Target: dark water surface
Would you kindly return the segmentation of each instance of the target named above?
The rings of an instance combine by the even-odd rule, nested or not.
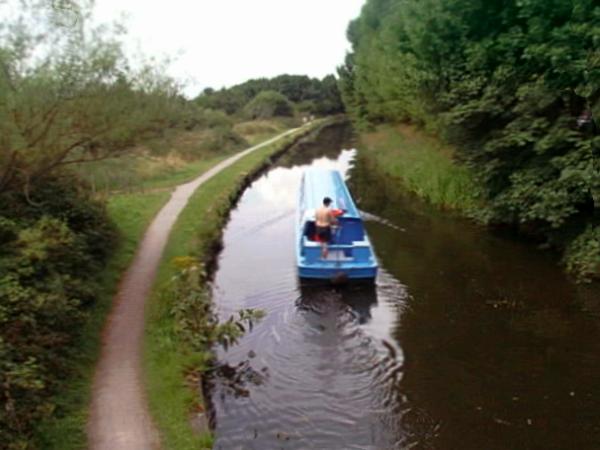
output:
[[[600,293],[597,288],[575,286],[562,275],[552,256],[441,213],[402,193],[388,180],[374,173],[352,147],[345,128],[326,129],[317,144],[303,144],[249,187],[236,208],[227,227],[213,291],[216,308],[222,319],[242,308],[262,308],[268,315],[235,347],[218,355],[225,367],[212,378],[216,427],[216,449],[586,449],[600,449]],[[370,213],[367,228],[382,267],[375,286],[350,286],[339,290],[327,285],[300,286],[295,273],[294,228],[296,197],[302,170],[310,165],[336,168],[346,173],[360,208]]]

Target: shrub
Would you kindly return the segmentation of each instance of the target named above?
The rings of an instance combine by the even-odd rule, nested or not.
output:
[[[222,345],[226,350],[237,342],[247,330],[251,330],[255,322],[265,316],[262,310],[244,309],[238,311],[237,316],[230,316],[228,320],[220,323],[214,311],[211,298],[206,286],[204,268],[192,257],[178,257],[173,261],[178,271],[173,279],[167,294],[171,297],[171,312],[177,324],[179,335],[194,350],[202,353],[216,344]]]
[[[93,200],[70,179],[51,179],[32,193],[29,200],[22,194],[6,194],[0,197],[0,205],[4,215],[0,217],[0,377],[0,401],[4,406],[0,411],[0,440],[10,449],[26,449],[33,426],[41,419],[53,413],[55,408],[51,396],[60,382],[70,372],[71,346],[86,318],[86,311],[95,298],[94,276],[104,263],[115,240],[115,233],[107,218],[103,206]]]
[[[468,164],[480,183],[482,199],[481,215],[487,222],[521,229],[563,249],[571,240],[571,232],[582,224],[595,225],[598,215],[598,161],[600,145],[597,126],[600,109],[600,60],[598,56],[598,25],[600,9],[594,0],[527,0],[523,1],[419,0],[367,0],[358,19],[351,22],[347,32],[353,48],[340,70],[340,87],[346,107],[360,127],[386,122],[409,122],[421,126],[455,146],[458,160]],[[592,232],[581,237],[568,257],[570,268],[588,266],[587,258],[574,266],[573,259],[595,243],[584,244],[582,240]],[[556,242],[555,235],[568,236],[564,242]]]
[[[244,109],[246,115],[252,119],[269,118],[279,116],[292,116],[294,112],[293,104],[283,95],[274,91],[264,91],[259,93],[256,97],[248,103]]]
[[[208,150],[209,152],[218,153],[228,152],[229,151],[239,149],[247,145],[247,141],[230,128],[219,128],[212,131],[206,141],[202,143],[202,149]]]
[[[593,226],[589,225],[585,231],[578,236],[568,245],[564,259],[568,270],[580,279],[588,280],[594,277],[600,278],[600,226]]]
[[[199,107],[197,104],[191,103],[186,104],[186,108],[188,111],[188,116],[183,124],[183,128],[188,131],[199,128],[205,129],[206,128],[231,128],[233,125],[233,120],[223,111]]]

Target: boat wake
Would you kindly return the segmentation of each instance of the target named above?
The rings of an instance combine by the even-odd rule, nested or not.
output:
[[[361,216],[363,220],[375,222],[389,227],[396,230],[403,232],[407,230],[394,224],[388,220],[362,210],[359,210]]]

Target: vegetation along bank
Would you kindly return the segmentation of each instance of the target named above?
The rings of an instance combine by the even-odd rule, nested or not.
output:
[[[0,405],[0,445],[10,449],[58,448],[62,450],[85,447],[85,427],[92,369],[98,353],[100,331],[122,271],[127,267],[147,224],[168,197],[170,188],[196,176],[234,152],[301,123],[298,104],[290,100],[293,115],[278,116],[280,110],[261,100],[261,114],[246,114],[244,108],[232,114],[184,98],[177,83],[166,75],[161,65],[130,65],[111,27],[96,27],[89,22],[91,4],[74,2],[68,13],[77,15],[76,27],[65,27],[52,3],[26,3],[0,27],[0,188]]]
[[[221,247],[222,229],[227,220],[230,210],[248,184],[279,155],[286,151],[299,139],[310,139],[336,119],[327,119],[313,123],[294,135],[272,144],[247,156],[206,183],[191,197],[188,204],[177,220],[164,253],[148,308],[144,358],[147,377],[147,390],[152,414],[159,429],[164,447],[170,449],[211,448],[212,438],[206,424],[208,412],[202,398],[201,375],[214,366],[213,346],[218,344],[226,347],[235,343],[236,339],[256,320],[260,318],[260,311],[242,310],[233,318],[217,318],[213,313],[209,290],[206,283],[210,278],[216,257]]]
[[[537,0],[498,2],[462,0],[368,0],[359,17],[350,23],[347,34],[352,44],[352,51],[339,71],[342,96],[346,108],[359,128],[364,129],[382,124],[412,124],[454,147],[452,159],[469,170],[475,182],[480,204],[476,218],[489,225],[512,227],[543,245],[561,250],[566,268],[581,279],[600,278],[600,137],[597,130],[600,113],[600,6],[593,0]]]

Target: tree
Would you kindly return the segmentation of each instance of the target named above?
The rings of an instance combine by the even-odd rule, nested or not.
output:
[[[0,405],[0,447],[13,450],[31,448],[35,427],[44,419],[57,413],[53,395],[73,370],[74,346],[99,291],[96,278],[114,248],[116,233],[101,202],[96,199],[72,176],[61,169],[72,164],[116,156],[126,151],[136,140],[190,120],[189,103],[178,94],[177,86],[163,75],[163,67],[147,65],[135,71],[131,69],[120,48],[118,34],[107,28],[90,28],[89,23],[89,3],[62,0],[58,2],[20,0],[17,15],[3,17],[0,26]],[[211,122],[219,121],[205,115],[204,119]]]
[[[0,146],[0,193],[16,189],[29,190],[31,186],[61,167],[76,163],[98,160],[118,155],[131,146],[138,138],[170,125],[175,115],[180,114],[181,104],[175,83],[161,75],[161,71],[147,66],[135,72],[131,69],[121,50],[117,35],[104,27],[90,28],[88,5],[69,2],[70,27],[66,28],[56,16],[65,13],[49,7],[49,2],[23,2],[22,16],[0,29]]]
[[[259,93],[256,97],[247,104],[244,110],[249,117],[253,119],[261,118],[261,119],[279,116],[292,116],[294,111],[293,106],[287,98],[278,92],[272,91],[264,91]]]
[[[266,91],[274,91],[284,96],[293,103],[299,106],[298,110],[319,114],[333,114],[343,112],[343,105],[334,75],[327,76],[321,80],[303,75],[289,75],[285,74],[269,79],[263,78],[250,80],[230,88],[224,88],[218,91],[206,89],[194,101],[202,107],[221,110],[231,115],[242,112],[245,106],[261,92]]]
[[[600,170],[598,166],[600,142],[594,122],[600,114],[600,57],[597,31],[600,27],[600,6],[593,0],[368,0],[359,18],[349,24],[348,34],[353,50],[339,70],[342,97],[347,109],[360,126],[382,122],[409,121],[430,130],[456,146],[459,159],[472,167],[482,184],[487,202],[479,217],[487,223],[512,225],[562,248],[576,245],[577,251],[567,251],[568,255],[582,255],[587,247],[591,253],[581,259],[600,258],[598,247]],[[582,128],[577,125],[577,117],[588,117],[589,126]],[[571,261],[568,266],[575,268],[578,263]]]

